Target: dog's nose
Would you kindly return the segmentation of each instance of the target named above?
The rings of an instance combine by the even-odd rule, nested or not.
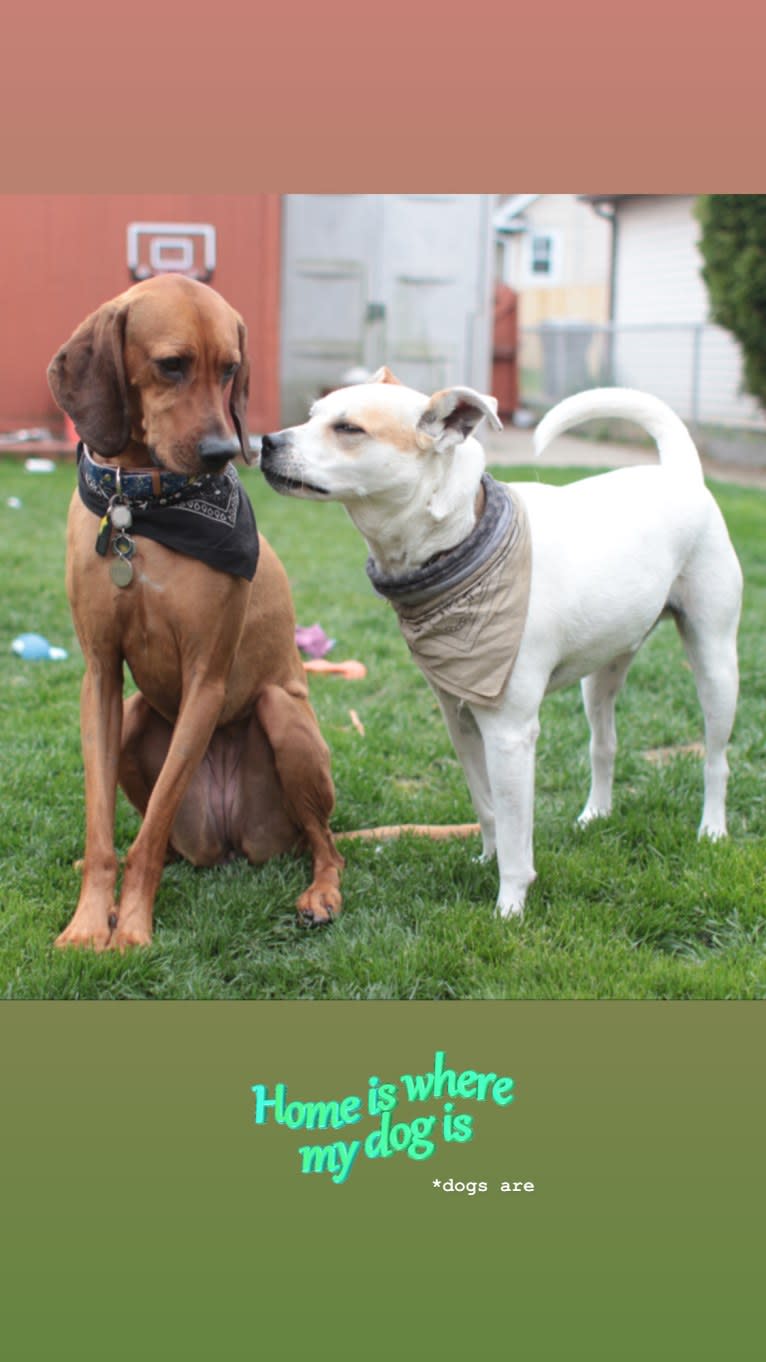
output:
[[[279,450],[286,442],[286,438],[284,434],[278,432],[274,434],[267,434],[262,437],[261,444],[261,465],[271,455],[276,454]]]
[[[233,437],[224,439],[217,437],[204,437],[197,446],[197,453],[205,468],[212,472],[220,470],[231,459],[237,456],[240,452],[240,446],[238,440]]]

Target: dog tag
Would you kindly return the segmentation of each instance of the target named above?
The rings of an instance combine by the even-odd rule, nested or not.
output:
[[[113,583],[119,587],[127,587],[133,579],[133,569],[130,560],[135,552],[135,540],[124,530],[119,530],[112,542],[113,551],[116,556],[117,560],[110,565],[110,573]]]
[[[120,531],[129,529],[132,524],[132,515],[129,506],[124,503],[119,502],[114,504],[110,512],[111,523],[116,530]]]
[[[128,558],[120,557],[110,565],[110,575],[112,580],[115,585],[121,588],[127,587],[133,579],[133,568]]]
[[[115,536],[113,543],[113,550],[116,555],[129,559],[135,554],[135,542],[133,537],[122,531]]]

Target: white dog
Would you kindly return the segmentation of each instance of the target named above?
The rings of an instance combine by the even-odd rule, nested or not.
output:
[[[662,616],[673,616],[693,670],[705,725],[704,805],[699,834],[715,839],[726,835],[727,745],[734,719],[738,687],[736,639],[743,580],[721,513],[705,485],[696,449],[683,423],[663,402],[647,394],[623,389],[592,390],[564,400],[543,419],[536,432],[537,454],[559,433],[589,418],[620,417],[642,424],[658,444],[660,464],[622,469],[557,488],[536,483],[497,484],[484,474],[484,454],[472,432],[483,418],[499,429],[495,399],[458,386],[429,397],[403,386],[384,368],[370,382],[332,392],[315,403],[305,424],[264,437],[260,466],[269,483],[283,494],[342,502],[371,550],[368,571],[376,588],[393,600],[407,641],[434,690],[466,776],[482,832],[484,859],[497,852],[500,876],[498,910],[503,917],[522,914],[527,888],[535,877],[532,846],[535,745],[539,730],[538,712],[544,695],[580,679],[591,735],[591,789],[579,820],[583,825],[610,812],[615,752],[615,701],[635,654]],[[497,561],[510,562],[510,579],[497,576]],[[485,565],[493,585],[481,593]]]

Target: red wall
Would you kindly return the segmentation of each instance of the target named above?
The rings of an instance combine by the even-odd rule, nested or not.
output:
[[[252,366],[250,423],[253,433],[279,426],[278,342],[280,258],[280,195],[188,195],[8,195],[0,197],[0,431],[43,424],[60,431],[60,416],[50,396],[45,375],[49,359],[88,313],[133,283],[126,264],[126,226],[131,221],[210,223],[216,228],[218,263],[210,283],[242,314],[248,327]]]

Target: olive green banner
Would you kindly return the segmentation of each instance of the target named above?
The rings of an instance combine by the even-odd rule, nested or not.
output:
[[[750,1356],[760,1335],[764,1169],[764,1010],[750,1003],[310,1003],[31,1003],[0,1006],[3,1352],[15,1362],[146,1358],[156,1362],[408,1358],[620,1362],[651,1357],[699,1362]]]

